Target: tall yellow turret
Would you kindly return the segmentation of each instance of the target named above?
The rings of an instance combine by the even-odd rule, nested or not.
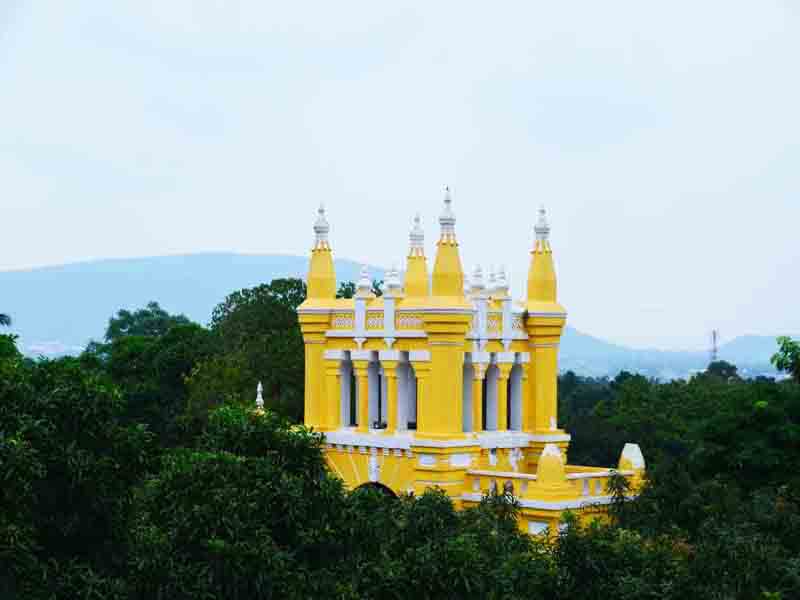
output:
[[[563,313],[563,308],[557,305],[557,283],[549,237],[550,228],[547,222],[544,208],[540,208],[539,217],[534,229],[537,238],[534,243],[528,277],[527,302],[529,311],[536,312],[542,309],[548,310],[556,306]]]
[[[429,281],[427,267],[427,263],[424,250],[424,233],[421,227],[419,213],[414,217],[414,224],[410,234],[410,246],[407,264],[407,269],[405,279],[405,293],[408,298],[424,298],[429,296]]]
[[[314,225],[315,243],[312,252],[307,283],[307,296],[309,300],[323,300],[334,299],[336,292],[336,278],[331,248],[328,240],[329,226],[325,216],[324,206],[320,206],[317,220]]]
[[[324,372],[325,367],[323,358],[325,333],[329,326],[330,315],[320,309],[333,301],[336,294],[336,279],[331,249],[328,237],[330,228],[325,215],[324,207],[320,206],[317,219],[314,224],[315,241],[311,256],[307,284],[307,299],[299,308],[299,320],[305,344],[305,359],[306,369],[312,369],[316,372]],[[305,388],[304,418],[306,423],[317,423],[321,429],[325,427],[330,419],[323,409],[324,377],[307,381]]]
[[[448,188],[446,188],[444,201],[445,205],[444,210],[440,218],[441,232],[440,239],[437,245],[437,253],[432,278],[432,297],[464,297],[464,277],[455,232],[455,215],[452,210],[452,199]]]
[[[550,228],[547,222],[544,208],[540,208],[537,222],[534,228],[536,238],[531,255],[526,306],[527,314],[526,328],[528,333],[532,367],[532,384],[530,390],[529,406],[533,409],[528,413],[529,417],[528,428],[538,432],[550,432],[558,430],[557,398],[558,355],[560,339],[566,319],[565,309],[557,302],[557,282],[549,238]]]

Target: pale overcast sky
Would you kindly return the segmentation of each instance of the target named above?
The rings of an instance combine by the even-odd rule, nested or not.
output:
[[[186,0],[0,1],[0,270],[94,259],[216,251],[306,254],[316,207],[325,201],[336,256],[386,266],[404,259],[412,214],[422,212],[429,258],[433,256],[443,184],[452,186],[464,269],[505,263],[518,295],[524,287],[536,208],[544,203],[550,214],[561,296],[577,329],[622,343],[667,348],[701,348],[715,326],[728,339],[744,333],[800,333],[800,5],[795,1],[577,2],[250,2]]]

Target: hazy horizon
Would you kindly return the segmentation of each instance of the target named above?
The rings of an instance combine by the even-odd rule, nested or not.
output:
[[[0,86],[14,92],[0,95],[0,209],[4,216],[0,239],[0,271],[96,260],[216,252],[307,255],[317,206],[325,202],[336,257],[385,266],[403,262],[412,215],[422,213],[429,259],[434,257],[443,184],[452,186],[463,270],[505,264],[516,298],[523,293],[537,207],[548,207],[562,304],[568,308],[570,325],[595,336],[632,347],[702,349],[714,327],[728,340],[743,334],[773,335],[800,332],[797,224],[800,220],[800,82],[793,76],[800,51],[800,9],[787,1],[647,4],[636,3],[489,7],[478,3],[367,3],[266,6],[256,2],[196,3],[187,0],[65,4],[12,0],[0,6]]]

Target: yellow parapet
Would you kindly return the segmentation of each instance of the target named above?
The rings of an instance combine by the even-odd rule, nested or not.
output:
[[[601,517],[611,500],[608,483],[613,470],[566,464],[570,435],[558,427],[557,397],[559,345],[567,314],[557,299],[557,284],[547,221],[542,208],[536,223],[526,297],[520,303],[512,301],[504,268],[490,270],[488,286],[484,284],[482,268],[477,267],[467,290],[460,257],[451,194],[446,190],[433,271],[429,279],[419,215],[414,219],[404,279],[394,267],[386,272],[384,295],[376,299],[366,267],[362,270],[354,299],[335,299],[336,282],[327,220],[321,207],[314,227],[315,237],[308,277],[308,299],[297,309],[305,346],[305,424],[325,433],[325,457],[330,468],[350,489],[371,484],[394,494],[419,493],[432,486],[446,491],[457,507],[475,505],[488,492],[513,493],[521,505],[520,527],[533,534],[556,534],[564,510],[576,511],[585,519]],[[617,469],[630,478],[633,494],[640,488],[645,462],[636,444],[625,444]]]

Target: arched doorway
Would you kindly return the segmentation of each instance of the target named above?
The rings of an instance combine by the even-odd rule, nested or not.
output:
[[[385,485],[378,482],[369,482],[359,486],[353,490],[371,489],[381,493],[388,497],[395,498],[399,497],[392,489]]]

